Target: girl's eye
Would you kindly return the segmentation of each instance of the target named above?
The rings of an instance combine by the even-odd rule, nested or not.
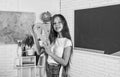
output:
[[[53,23],[54,26],[56,23]]]
[[[63,22],[59,22],[57,23],[53,23],[53,25],[60,24]]]

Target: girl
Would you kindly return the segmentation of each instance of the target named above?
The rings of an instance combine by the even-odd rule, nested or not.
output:
[[[51,29],[49,37],[50,43],[49,41],[44,43],[45,51],[46,49],[45,53],[46,52],[48,56],[46,64],[47,64],[46,67],[47,77],[65,77],[69,75],[67,75],[67,71],[69,64],[70,59],[72,52],[72,43],[71,38],[68,27],[66,20],[63,15],[59,14],[57,14],[53,16],[51,23]],[[60,71],[62,70],[62,76],[60,72]],[[64,69],[61,68],[64,67]]]

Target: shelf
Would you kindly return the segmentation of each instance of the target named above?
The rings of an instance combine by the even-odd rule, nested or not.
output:
[[[19,61],[16,61],[16,66],[36,66],[36,56],[25,56],[23,57],[18,57],[15,59]]]
[[[15,67],[19,69],[24,68],[43,68],[43,66],[38,66],[40,65],[36,66],[31,65],[27,65],[25,66],[17,66]]]

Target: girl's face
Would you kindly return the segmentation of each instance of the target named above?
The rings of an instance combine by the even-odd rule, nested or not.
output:
[[[53,25],[54,24],[53,26],[55,31],[57,32],[61,32],[63,28],[63,24],[60,18],[59,17],[55,17],[54,21]]]

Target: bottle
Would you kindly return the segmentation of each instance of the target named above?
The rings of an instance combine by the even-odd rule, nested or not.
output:
[[[21,44],[21,40],[18,40],[18,45],[17,52],[17,56],[20,57],[22,56],[22,51]]]

